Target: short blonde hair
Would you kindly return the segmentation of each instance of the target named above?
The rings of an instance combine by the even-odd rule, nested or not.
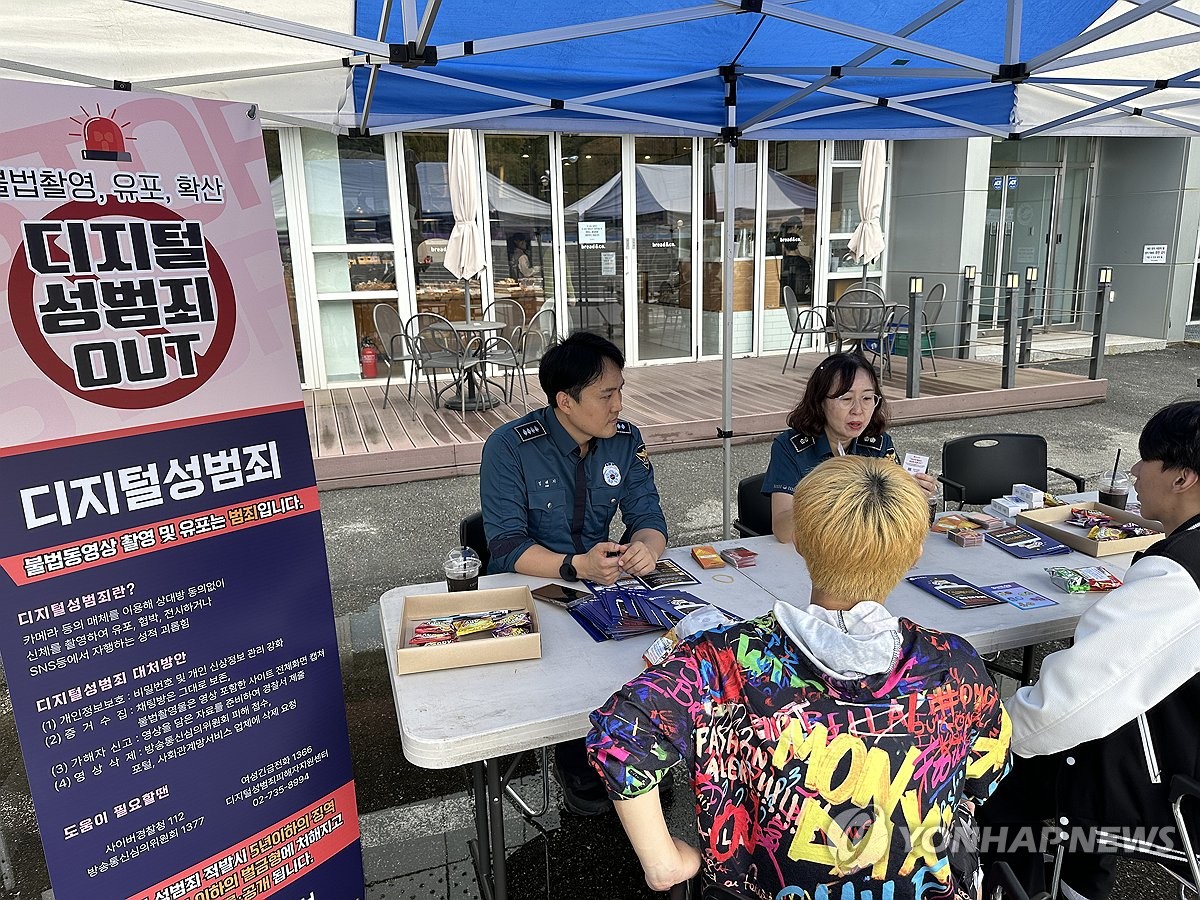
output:
[[[795,546],[806,562],[813,586],[835,597],[854,600],[874,600],[882,602],[919,557],[928,529],[928,501],[912,476],[893,461],[841,455],[821,463],[800,481],[794,493],[793,510]]]

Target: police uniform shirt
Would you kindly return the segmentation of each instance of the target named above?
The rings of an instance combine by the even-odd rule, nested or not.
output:
[[[552,408],[543,408],[498,428],[484,444],[480,472],[480,496],[485,532],[491,557],[489,573],[514,571],[517,560],[535,543],[557,553],[582,554],[609,537],[609,526],[618,508],[630,534],[647,527],[668,534],[646,449],[637,427],[619,420],[614,437],[593,439],[589,451],[581,459],[579,446],[558,420]]]
[[[799,481],[821,462],[836,455],[824,432],[815,437],[790,429],[776,437],[772,445],[769,465],[763,481],[762,494],[767,495],[780,492],[792,494]],[[896,458],[896,452],[890,435],[885,432],[877,437],[861,436],[852,441],[845,449],[846,454],[874,458]]]

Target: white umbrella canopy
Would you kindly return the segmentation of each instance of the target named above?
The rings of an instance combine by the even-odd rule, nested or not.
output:
[[[473,133],[462,128],[449,131],[448,178],[451,202],[455,223],[448,241],[444,265],[457,278],[467,281],[483,270],[486,264],[483,236],[479,221],[480,213],[479,191],[477,185],[478,164]],[[465,313],[467,321],[471,320],[469,288],[465,293]]]
[[[886,246],[880,223],[884,191],[886,156],[886,142],[879,140],[865,140],[863,146],[858,194],[860,221],[849,241],[849,248],[856,258],[865,264],[878,258]]]

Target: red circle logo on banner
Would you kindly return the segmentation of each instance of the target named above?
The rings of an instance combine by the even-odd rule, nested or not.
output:
[[[141,365],[141,352],[156,341],[157,355],[165,367],[164,376],[152,379],[156,383],[137,388],[128,378],[120,378],[122,386],[83,386],[78,368],[81,361],[93,366],[94,355],[87,350],[79,353],[80,337],[95,337],[93,328],[85,336],[76,331],[46,336],[39,319],[38,304],[46,298],[37,288],[45,281],[77,281],[83,273],[47,276],[33,271],[24,242],[14,254],[8,285],[10,315],[24,350],[39,369],[62,389],[98,405],[124,409],[143,409],[164,406],[189,395],[207,382],[223,363],[232,343],[236,324],[235,292],[227,269],[213,245],[204,239],[207,270],[204,274],[212,290],[213,321],[202,324],[202,334],[196,334],[197,324],[189,322],[182,326],[160,325],[122,330],[119,352],[115,340],[94,344],[107,368],[105,384],[112,382],[111,363]],[[69,202],[48,213],[39,221],[91,223],[100,220],[158,222],[186,222],[182,216],[154,202],[121,203]],[[180,278],[199,274],[200,266],[174,271],[129,271],[129,265],[113,268],[125,278]],[[69,250],[50,239],[45,248],[48,258],[57,265],[80,251],[74,239]],[[99,301],[94,310],[103,319],[111,310]],[[178,338],[182,331],[190,331],[185,341]],[[156,353],[146,351],[152,360]],[[65,244],[68,236],[59,235]]]

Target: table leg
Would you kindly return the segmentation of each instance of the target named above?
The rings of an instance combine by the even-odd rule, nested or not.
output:
[[[476,837],[468,842],[481,897],[485,900],[507,900],[506,868],[503,808],[503,791],[498,759],[471,763],[472,784],[475,812]]]
[[[500,405],[500,400],[480,395],[477,389],[477,382],[475,366],[466,372],[467,388],[467,394],[463,396],[460,383],[454,397],[444,402],[444,406],[449,409],[468,411],[487,410]]]

